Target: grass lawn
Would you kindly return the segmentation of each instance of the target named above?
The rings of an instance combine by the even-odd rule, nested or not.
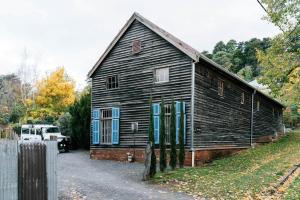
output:
[[[212,163],[202,167],[178,169],[175,171],[168,171],[165,173],[158,173],[155,177],[155,182],[171,186],[174,190],[186,192],[193,195],[213,199],[252,199],[250,198],[259,199],[261,192],[265,190],[270,186],[276,184],[282,175],[286,174],[288,170],[300,161],[300,130],[288,134],[278,141],[251,149],[245,150],[236,155],[232,156],[212,162]],[[288,199],[296,199],[292,197],[297,193],[300,197],[300,188],[299,190],[300,181],[299,176],[294,183],[289,188],[285,196]]]

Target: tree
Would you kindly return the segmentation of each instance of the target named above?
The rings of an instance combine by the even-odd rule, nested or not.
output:
[[[87,86],[83,92],[80,95],[78,99],[76,99],[75,103],[70,107],[69,111],[72,117],[71,118],[72,136],[71,134],[73,144],[78,147],[80,148],[89,149],[90,143],[90,133],[91,111],[91,97],[90,86]]]
[[[169,162],[170,167],[174,170],[176,168],[177,160],[176,143],[176,117],[175,104],[173,99],[171,106],[171,113],[170,130],[170,149],[171,147],[170,154],[170,164]]]
[[[207,58],[212,59],[212,54],[211,54],[207,51],[202,51],[201,54],[202,54],[207,57]]]
[[[32,59],[33,60],[31,55],[27,48],[24,48],[24,50],[22,54],[22,58],[19,69],[18,68],[17,74],[20,80],[19,89],[21,96],[22,103],[25,105],[26,101],[29,99],[31,99],[31,101],[34,97],[34,84],[36,83],[38,75],[37,77],[36,63],[32,63]]]
[[[238,76],[247,81],[248,81],[248,82],[253,80],[253,74],[251,66],[247,66],[243,68],[237,73],[238,75]]]
[[[215,54],[220,51],[225,51],[226,53],[226,46],[223,41],[219,41],[218,44],[217,42],[214,48],[212,53]]]
[[[179,167],[182,168],[183,168],[184,164],[185,156],[184,139],[184,115],[183,106],[183,102],[181,99],[180,106],[180,119],[179,136],[179,158],[178,156],[179,163]]]
[[[20,116],[21,118],[24,113],[21,110],[22,106],[23,107],[22,103],[20,89],[19,91],[20,79],[14,74],[10,74],[6,75],[0,75],[0,123],[2,123],[6,124],[10,122],[14,122],[19,120]]]
[[[152,150],[151,157],[151,161],[150,171],[150,175],[151,179],[156,173],[156,162],[155,147],[154,130],[154,119],[152,103],[152,96],[150,99],[149,105],[150,103],[150,111],[149,128],[149,141],[151,145],[151,152]]]
[[[49,75],[42,79],[37,81],[37,90],[35,98],[32,100],[28,98],[26,104],[28,108],[28,117],[43,119],[50,116],[56,119],[63,113],[66,112],[69,107],[74,103],[75,99],[75,91],[74,93],[75,84],[73,80],[66,74],[64,68],[60,67]]]
[[[166,152],[165,135],[165,110],[164,101],[162,98],[162,101],[160,105],[160,133],[159,137],[160,137],[159,141],[160,153],[160,171],[163,172],[165,171],[166,167]]]
[[[266,19],[271,22],[282,30],[282,33],[274,37],[271,41],[270,47],[265,52],[258,50],[257,55],[261,68],[261,76],[259,80],[262,83],[269,86],[272,95],[284,101],[289,105],[295,104],[299,106],[300,102],[299,95],[300,97],[300,81],[299,83],[300,75],[300,33],[300,4],[299,0],[263,0],[262,4],[266,7],[267,13]]]
[[[225,51],[219,51],[212,55],[214,56],[212,57],[214,61],[222,66],[228,70],[230,70],[230,72],[233,65],[232,63],[232,59],[233,55],[232,54]]]
[[[20,119],[24,116],[25,112],[25,108],[26,109],[22,103],[18,103],[20,104],[15,104],[12,109],[12,111],[9,117],[9,122],[14,123],[18,123]]]
[[[264,18],[272,23],[278,27],[285,33],[295,30],[295,28],[299,28],[300,14],[300,4],[299,0],[261,0],[262,5],[265,7],[267,14]]]

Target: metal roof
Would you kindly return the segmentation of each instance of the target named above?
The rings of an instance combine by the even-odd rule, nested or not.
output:
[[[282,103],[260,91],[256,88],[251,85],[247,82],[239,77],[235,74],[229,71],[220,65],[208,58],[192,47],[166,31],[156,25],[139,14],[139,13],[135,12],[129,19],[113,40],[109,45],[105,51],[93,67],[88,74],[89,79],[104,60],[108,54],[119,40],[126,31],[135,20],[139,21],[141,23],[166,40],[189,57],[196,62],[203,60],[211,65],[221,71],[245,85],[271,100],[284,107],[286,107]]]

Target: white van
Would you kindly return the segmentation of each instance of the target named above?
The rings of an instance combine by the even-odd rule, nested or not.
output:
[[[67,136],[62,135],[60,130],[59,127],[53,125],[45,124],[40,124],[30,125],[26,124],[21,126],[21,140],[25,141],[36,142],[34,141],[50,140],[50,136],[51,137],[55,136],[58,143],[58,149],[67,152],[69,151],[71,138]]]
[[[38,130],[33,128],[33,125],[30,125],[26,124],[21,126],[21,140],[25,141],[36,142],[34,141],[38,142],[42,141],[42,132]]]

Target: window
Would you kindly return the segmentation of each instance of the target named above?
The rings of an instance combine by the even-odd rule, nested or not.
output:
[[[272,110],[273,116],[274,118],[275,115],[275,111],[274,106]]]
[[[155,83],[168,82],[169,80],[169,68],[158,68],[160,69],[155,69]]]
[[[107,77],[106,83],[106,87],[107,89],[111,89],[118,88],[118,77],[116,74],[115,76],[111,76]]]
[[[241,104],[244,104],[245,100],[245,96],[243,91],[241,94]]]
[[[261,110],[260,109],[260,101],[257,101],[257,111]]]
[[[165,134],[166,144],[170,144],[170,133],[171,117],[171,104],[166,104],[165,107]]]
[[[46,129],[46,133],[59,133],[60,131],[58,127],[51,127]]]
[[[218,82],[218,95],[220,96],[224,96],[224,81],[223,81],[219,79]]]
[[[111,144],[112,142],[111,138],[112,134],[112,126],[111,128],[112,122],[112,109],[104,109],[102,110],[101,111],[101,120],[100,118],[101,124],[101,143],[104,144]]]

